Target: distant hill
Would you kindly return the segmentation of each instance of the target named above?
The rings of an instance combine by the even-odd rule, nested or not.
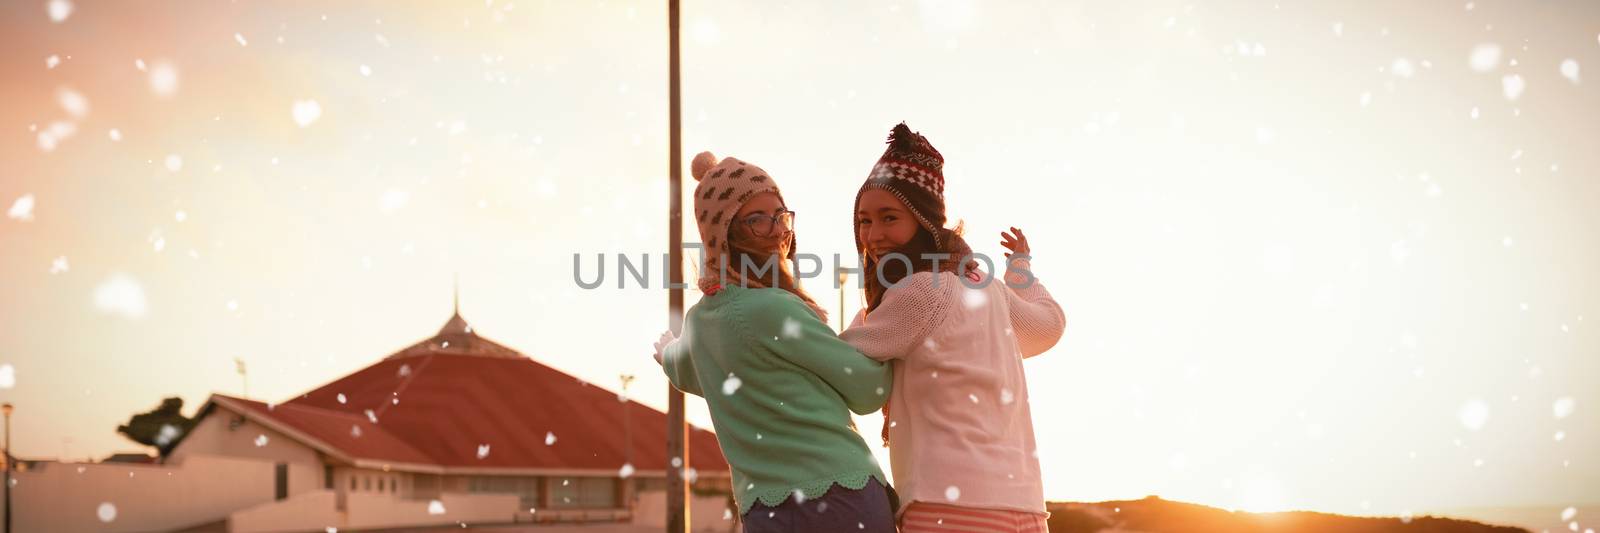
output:
[[[1353,517],[1311,512],[1257,513],[1235,512],[1193,504],[1164,500],[1153,496],[1141,500],[1092,503],[1072,503],[1052,502],[1047,505],[1050,512],[1049,526],[1052,533],[1296,533],[1323,532],[1348,533],[1532,533],[1524,528],[1487,525],[1471,521],[1430,517],[1418,517],[1406,522],[1398,518]]]

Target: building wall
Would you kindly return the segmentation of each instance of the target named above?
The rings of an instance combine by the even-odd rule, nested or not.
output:
[[[254,533],[324,531],[328,528],[338,528],[343,525],[344,517],[336,508],[336,493],[328,490],[316,490],[295,495],[286,500],[270,502],[232,513],[228,518],[228,532],[233,533]]]
[[[223,520],[236,510],[271,502],[274,498],[274,465],[268,461],[190,454],[181,466],[104,463],[99,464],[49,463],[27,472],[17,472],[13,495],[14,527],[17,532],[65,532],[88,531],[121,532],[167,531]],[[102,520],[99,510],[104,503],[116,511],[109,521]]]
[[[737,509],[729,505],[728,496],[691,496],[690,509],[690,531],[694,533],[730,533],[739,531],[739,523],[735,516]],[[652,528],[658,531],[664,529],[666,524],[666,490],[658,488],[646,488],[637,493],[632,525]]]
[[[369,528],[452,524],[460,522],[469,524],[482,523],[511,523],[518,511],[518,497],[513,495],[475,495],[445,492],[437,498],[440,507],[430,510],[435,500],[415,500],[396,498],[389,495],[353,493],[347,497],[346,528]]]
[[[188,458],[195,455],[220,456],[288,464],[288,496],[323,489],[323,460],[317,451],[281,433],[247,420],[232,429],[229,424],[238,418],[238,414],[218,405],[212,413],[200,421],[167,457],[166,464],[179,466]],[[265,444],[257,446],[257,438],[266,436]]]

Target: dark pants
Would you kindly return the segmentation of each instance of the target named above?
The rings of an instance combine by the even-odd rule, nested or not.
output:
[[[743,518],[743,532],[748,533],[794,533],[835,532],[896,533],[894,514],[890,501],[889,490],[873,478],[869,478],[867,485],[858,490],[852,490],[836,485],[821,497],[798,503],[792,497],[773,508],[758,501]]]

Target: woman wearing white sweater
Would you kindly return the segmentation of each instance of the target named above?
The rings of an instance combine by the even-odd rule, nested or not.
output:
[[[1026,237],[1017,229],[1002,234],[1002,245],[1011,250],[1004,282],[979,269],[959,230],[945,229],[942,157],[926,139],[901,123],[891,132],[889,147],[862,186],[855,205],[857,247],[863,258],[867,307],[840,337],[871,358],[893,362],[893,388],[885,416],[884,438],[890,449],[893,476],[903,506],[899,518],[902,532],[1047,531],[1043,493],[1022,359],[1043,353],[1057,342],[1065,327],[1065,314],[1031,272]]]

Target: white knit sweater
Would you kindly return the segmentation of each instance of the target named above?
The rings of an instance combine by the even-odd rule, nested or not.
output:
[[[894,482],[904,507],[915,501],[979,508],[1046,513],[1022,359],[1043,353],[1059,341],[1065,326],[1064,312],[1039,281],[1020,287],[1025,278],[1014,270],[1027,268],[1027,260],[1016,260],[1005,282],[993,280],[983,288],[972,288],[954,273],[915,273],[887,291],[880,306],[869,315],[860,314],[841,337],[865,355],[880,360],[894,360],[894,383],[889,404],[890,450]]]

